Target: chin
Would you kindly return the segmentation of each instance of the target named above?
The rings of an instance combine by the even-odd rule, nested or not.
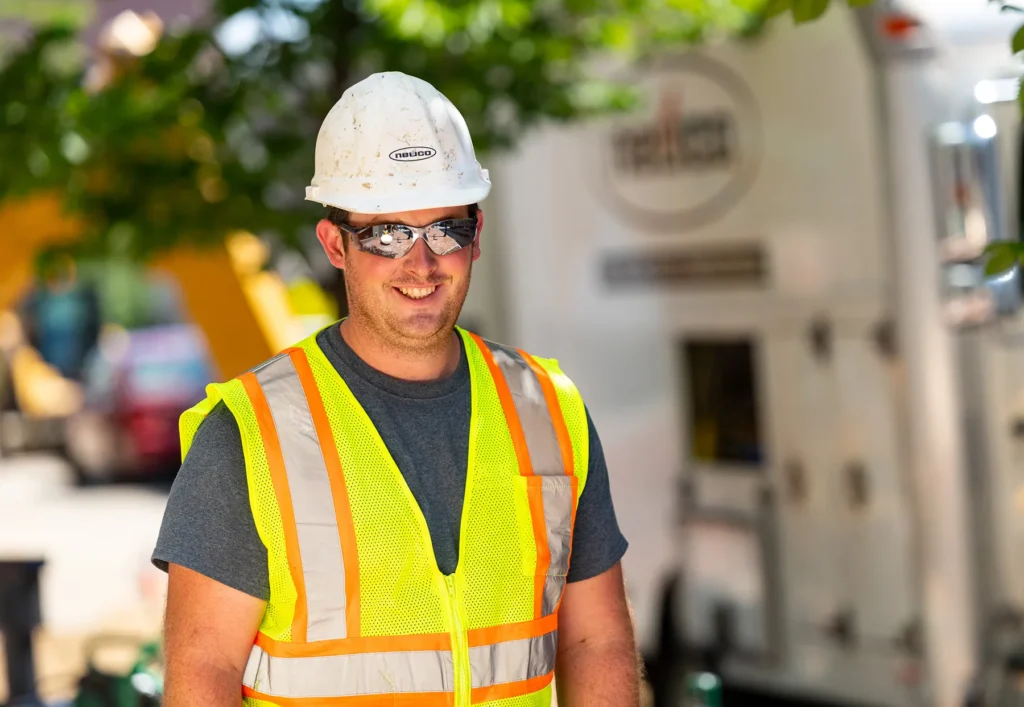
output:
[[[449,324],[446,317],[441,314],[429,314],[424,313],[399,318],[394,323],[393,330],[404,338],[416,340],[428,340],[436,337],[440,334],[449,332],[455,324]]]

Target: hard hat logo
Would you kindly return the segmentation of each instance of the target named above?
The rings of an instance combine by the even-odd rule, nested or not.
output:
[[[474,204],[484,200],[491,188],[489,177],[477,160],[466,121],[452,102],[426,81],[400,72],[380,72],[372,75],[347,89],[323,121],[317,140],[314,176],[306,191],[306,199],[355,213],[388,213]]]
[[[389,156],[393,160],[401,162],[407,162],[424,160],[435,156],[438,152],[434,149],[429,147],[414,147],[410,148],[402,148],[392,151]]]

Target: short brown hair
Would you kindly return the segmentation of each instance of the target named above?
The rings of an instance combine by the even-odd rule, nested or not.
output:
[[[328,212],[326,216],[327,220],[336,225],[348,225],[347,217],[348,219],[349,212],[346,210],[331,206],[333,207],[328,207]],[[475,217],[479,208],[477,203],[468,205],[468,214],[470,218]]]
[[[328,207],[327,220],[336,225],[346,224],[349,212],[345,210],[335,207]]]

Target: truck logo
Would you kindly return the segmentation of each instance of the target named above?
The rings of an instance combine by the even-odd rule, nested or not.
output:
[[[437,154],[436,149],[429,147],[410,147],[406,148],[402,148],[392,151],[389,156],[393,160],[401,162],[406,162],[419,161],[431,158]]]
[[[648,110],[619,118],[604,135],[601,176],[604,202],[630,222],[668,234],[705,226],[724,216],[745,195],[753,181],[761,157],[762,143],[760,119],[754,97],[741,78],[726,66],[703,55],[667,56],[648,66],[631,82],[641,88]]]
[[[638,176],[653,174],[668,174],[693,170],[720,168],[727,169],[737,156],[737,140],[735,118],[728,112],[720,110],[689,116],[682,113],[681,96],[673,91],[662,96],[662,104],[656,123],[649,125],[624,127],[614,133],[612,138],[615,169]]]

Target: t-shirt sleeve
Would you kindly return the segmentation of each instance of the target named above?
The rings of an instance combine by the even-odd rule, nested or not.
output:
[[[244,456],[239,428],[233,414],[220,402],[201,424],[172,486],[152,560],[157,567],[166,572],[169,563],[181,565],[252,596],[265,600],[270,599],[266,549],[257,531],[250,506]]]
[[[589,459],[587,480],[580,498],[577,510],[570,566],[567,581],[571,583],[595,577],[613,567],[625,554],[628,544],[618,525],[611,496],[608,472],[601,443],[588,410],[587,412],[589,435]]]

